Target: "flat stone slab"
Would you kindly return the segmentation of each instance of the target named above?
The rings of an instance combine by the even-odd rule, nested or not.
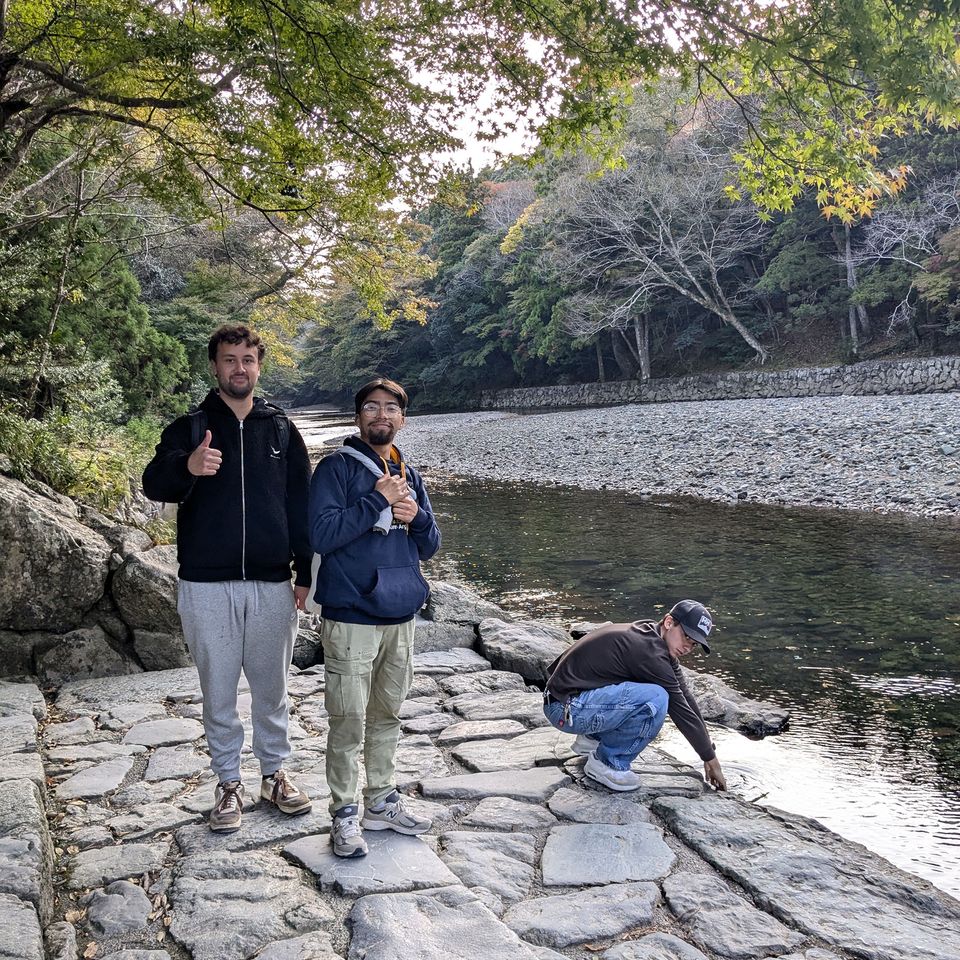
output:
[[[655,933],[642,938],[617,945],[601,954],[602,960],[711,960],[703,952],[672,935],[663,933]]]
[[[435,799],[480,799],[490,796],[503,796],[533,802],[543,802],[559,788],[570,783],[570,778],[558,768],[544,767],[530,770],[472,774],[420,781],[420,790],[425,797]]]
[[[145,753],[146,749],[143,745],[121,744],[108,741],[100,741],[92,743],[52,747],[46,751],[47,762],[58,763],[68,763],[76,761],[86,761],[97,762],[124,757],[129,757]]]
[[[472,771],[481,772],[510,769],[528,769],[536,766],[561,765],[576,755],[571,750],[572,738],[550,726],[544,726],[509,739],[464,743],[454,748],[452,756]]]
[[[928,883],[903,872],[856,844],[848,842],[811,820],[711,795],[699,801],[664,797],[654,802],[653,810],[665,819],[671,830],[721,872],[741,885],[759,906],[787,924],[868,960],[960,960],[960,904]]]
[[[36,752],[37,748],[38,723],[32,714],[15,714],[17,715],[0,716],[0,755]]]
[[[499,670],[489,670],[470,674],[444,677],[437,681],[440,689],[448,696],[456,696],[465,694],[490,693],[508,690],[526,690],[526,681],[517,673]]]
[[[43,937],[38,916],[32,904],[25,902],[10,894],[0,892],[0,956],[0,960],[45,960]]]
[[[319,672],[307,674],[303,673],[288,678],[287,685],[287,691],[289,695],[297,697],[313,696],[325,690],[325,674],[322,667]]]
[[[458,884],[458,878],[421,839],[388,831],[376,832],[366,831],[364,836],[370,850],[365,858],[346,859],[334,856],[328,836],[312,836],[304,837],[284,847],[283,854],[315,874],[321,889],[355,897],[375,893],[405,892]]]
[[[626,824],[650,822],[651,816],[647,807],[633,799],[612,794],[608,791],[601,792],[574,787],[564,787],[556,792],[547,802],[549,809],[560,818],[579,823],[587,823]]]
[[[523,733],[528,729],[519,721],[507,720],[475,721],[456,721],[441,732],[436,739],[437,744],[441,746],[454,746],[463,742],[497,739],[508,739]]]
[[[144,928],[152,908],[151,902],[141,887],[126,880],[120,880],[110,884],[105,889],[93,891],[87,900],[88,909],[87,922],[94,934],[101,937],[112,937],[135,932]]]
[[[129,744],[138,744],[149,747],[172,746],[185,743],[191,743],[204,736],[203,725],[196,720],[176,717],[138,723],[130,728],[123,738],[123,742]]]
[[[501,919],[524,940],[537,944],[562,948],[597,940],[615,938],[635,928],[653,923],[660,893],[656,883],[625,883],[563,895],[537,898],[512,906]]]
[[[53,724],[48,725],[44,731],[43,739],[45,743],[56,744],[86,742],[92,735],[96,736],[96,726],[92,718],[84,716],[68,722]]]
[[[116,790],[133,767],[134,761],[132,757],[118,757],[83,769],[56,786],[57,799],[64,800],[82,798],[99,797]]]
[[[172,779],[181,780],[197,776],[209,767],[209,758],[196,752],[191,746],[186,747],[160,747],[151,754],[144,777],[147,781],[156,781]]]
[[[404,701],[398,714],[402,721],[430,715],[435,713],[440,709],[441,699],[437,696],[427,696],[420,698],[410,698]]]
[[[168,803],[158,802],[141,805],[108,820],[105,825],[115,837],[129,840],[141,838],[163,831],[170,831],[198,819],[199,815]]]
[[[522,941],[473,895],[462,887],[451,887],[436,891],[421,893],[374,895],[364,897],[355,904],[349,915],[353,933],[347,960],[483,960],[536,960],[541,955]]]
[[[46,704],[42,693],[37,685],[32,683],[21,683],[4,680],[0,680],[0,716],[7,716],[19,714],[31,715],[38,720],[44,719],[47,714]]]
[[[549,724],[543,713],[543,694],[521,690],[504,690],[488,694],[480,693],[463,694],[447,700],[443,708],[449,710],[466,720],[500,720],[509,719],[519,721],[530,727],[545,726]]]
[[[74,855],[68,862],[68,888],[73,889],[101,887],[116,880],[133,878],[160,868],[169,851],[169,843],[156,842],[149,844],[133,843],[85,850]]]
[[[798,946],[805,938],[735,894],[718,877],[687,873],[674,873],[663,882],[664,894],[671,911],[678,917],[696,944],[734,960],[748,960],[785,952]]]
[[[410,734],[430,734],[437,733],[452,725],[457,723],[456,718],[447,713],[431,713],[405,720],[401,725],[403,732]]]
[[[50,879],[54,857],[43,798],[37,785],[29,779],[7,781],[0,792],[0,892],[31,902],[43,923],[48,923],[52,917],[53,895]]]
[[[467,887],[484,887],[506,902],[521,900],[527,895],[533,883],[536,852],[536,841],[533,836],[523,833],[501,833],[450,831],[440,836],[441,857],[446,864]]]
[[[312,808],[308,813],[296,816],[286,816],[267,803],[259,803],[256,807],[244,809],[242,826],[239,831],[228,834],[218,834],[211,831],[206,822],[180,827],[174,835],[184,855],[214,854],[218,851],[238,853],[270,845],[285,843],[308,834],[329,833],[331,819],[326,803],[314,801]]]
[[[551,831],[542,854],[541,864],[544,886],[583,886],[643,880],[657,880],[668,875],[676,857],[665,842],[658,827],[651,824],[640,823],[622,825],[600,824],[557,825]]]
[[[302,882],[298,870],[275,854],[247,853],[239,855],[221,852],[205,855],[188,857],[181,861],[169,895],[173,919],[170,931],[175,940],[190,951],[194,960],[224,960],[228,958],[248,958],[265,945],[317,930],[332,920],[333,914],[318,892]]]
[[[256,954],[256,960],[342,960],[342,956],[335,951],[329,934],[323,931],[315,931],[305,935],[277,941],[266,945]]]
[[[471,814],[463,820],[464,825],[490,829],[518,831],[543,829],[555,825],[558,819],[550,812],[539,805],[519,801],[504,797],[489,797],[482,800]]]
[[[449,768],[440,750],[434,745],[429,736],[422,735],[410,737],[403,737],[399,742],[395,757],[395,783],[401,789],[411,786],[426,778],[444,777],[449,774]]]
[[[186,702],[192,699],[202,700],[198,675],[195,667],[186,667],[169,670],[151,671],[121,678],[113,677],[99,678],[69,682],[62,685],[56,700],[57,705],[67,713],[72,709],[93,706],[107,713],[121,703],[141,703]]]
[[[414,672],[434,676],[445,676],[491,670],[490,662],[470,648],[460,647],[448,650],[440,650],[414,654],[413,659]]]
[[[36,753],[14,753],[6,756],[0,756],[0,782],[16,779],[29,779],[40,787],[44,786],[46,782],[46,776],[40,755]]]
[[[102,729],[117,731],[125,730],[134,725],[146,720],[159,719],[167,716],[165,707],[159,703],[140,703],[135,702],[120,704],[99,715],[99,722]]]
[[[572,641],[566,631],[553,625],[534,621],[506,622],[497,618],[487,618],[478,625],[479,649],[495,668],[515,672],[531,682],[544,685],[548,678],[548,666],[566,651]]]

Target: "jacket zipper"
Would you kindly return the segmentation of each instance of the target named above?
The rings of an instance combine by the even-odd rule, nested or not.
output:
[[[242,532],[241,575],[241,579],[246,581],[245,564],[246,536],[245,481],[244,444],[244,438],[243,429],[244,421],[240,419],[239,424],[240,453],[241,481]]]

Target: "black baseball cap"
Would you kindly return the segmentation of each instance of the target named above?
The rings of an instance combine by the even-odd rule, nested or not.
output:
[[[680,624],[686,636],[701,645],[707,654],[711,653],[707,639],[714,625],[712,616],[705,606],[694,600],[686,599],[677,602],[669,612],[675,621]]]

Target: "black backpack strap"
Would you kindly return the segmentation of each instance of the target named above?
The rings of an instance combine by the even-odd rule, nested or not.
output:
[[[205,411],[201,409],[195,409],[188,412],[187,416],[189,417],[191,431],[190,452],[192,453],[201,443],[207,429],[207,416]]]

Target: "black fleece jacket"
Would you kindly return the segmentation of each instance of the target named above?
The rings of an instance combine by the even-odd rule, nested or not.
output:
[[[192,448],[190,416],[181,416],[164,430],[154,456],[143,474],[143,492],[153,501],[178,502],[177,541],[180,579],[191,581],[259,580],[278,583],[290,578],[292,559],[298,585],[309,586],[312,554],[307,531],[307,506],[310,472],[307,450],[297,428],[291,422],[287,447],[284,453],[276,418],[287,416],[282,410],[257,397],[248,416],[241,422],[214,389],[201,404],[212,436],[211,447],[221,451],[223,459],[219,471],[211,477],[193,477],[186,467]]]

